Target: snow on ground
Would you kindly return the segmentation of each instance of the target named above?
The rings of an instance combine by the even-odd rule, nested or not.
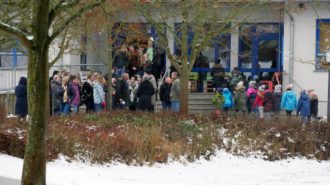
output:
[[[298,159],[294,159],[271,162],[260,159],[252,158],[236,157],[222,151],[220,151],[210,161],[202,160],[192,163],[183,164],[176,162],[172,162],[169,164],[157,164],[151,167],[149,166],[138,167],[121,164],[95,165],[86,164],[76,161],[70,163],[65,161],[63,157],[53,162],[47,163],[47,184],[58,185],[160,185],[241,185],[305,185],[309,184],[318,185],[330,185],[330,161],[324,162],[319,162],[314,160]],[[20,179],[23,160],[2,154],[0,154],[0,177],[15,179]]]

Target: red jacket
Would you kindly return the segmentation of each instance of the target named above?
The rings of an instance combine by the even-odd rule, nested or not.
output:
[[[263,106],[264,100],[265,102],[264,93],[259,91],[258,90],[257,96],[252,106],[252,109],[254,109],[256,105],[259,106]]]

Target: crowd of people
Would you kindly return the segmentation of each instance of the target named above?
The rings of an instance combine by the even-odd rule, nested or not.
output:
[[[274,88],[272,88],[260,81],[258,76],[253,76],[248,82],[244,81],[244,77],[242,73],[235,69],[227,80],[224,75],[224,71],[216,70],[211,71],[217,92],[211,101],[215,104],[218,110],[217,112],[220,117],[221,109],[226,115],[229,110],[234,110],[234,112],[242,114],[252,114],[261,119],[271,119],[277,117],[282,110],[286,111],[286,116],[291,117],[293,111],[296,111],[296,115],[301,117],[303,123],[307,123],[313,120],[317,119],[318,111],[318,98],[313,89],[302,90],[298,99],[296,93],[293,89],[293,85],[291,84],[287,85],[284,92],[282,92],[282,87],[281,83],[276,84]]]
[[[111,95],[108,95],[107,78],[98,73],[89,73],[86,81],[82,83],[79,75],[70,75],[70,73],[65,71],[55,71],[50,81],[50,99],[51,115],[65,115],[77,113],[81,105],[85,105],[87,114],[89,112],[99,112],[106,109],[107,97],[111,96],[112,103],[110,106],[114,109],[123,109],[149,111],[151,112],[155,110],[156,96],[158,89],[156,79],[153,74],[151,74],[150,68],[145,68],[142,77],[135,75],[130,78],[127,72],[122,73],[120,79],[114,75],[112,79],[112,91]],[[177,72],[173,72],[170,77],[165,78],[164,82],[159,86],[159,96],[164,110],[168,110],[179,111],[180,83]]]

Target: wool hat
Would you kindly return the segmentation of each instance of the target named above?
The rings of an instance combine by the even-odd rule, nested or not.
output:
[[[245,89],[243,82],[244,81],[239,81],[241,82],[237,83],[236,88],[237,90],[241,89]]]
[[[275,86],[274,92],[281,92],[282,88],[282,85],[279,84]]]
[[[258,89],[260,91],[264,91],[265,89],[265,85],[261,85]]]
[[[292,90],[293,88],[293,84],[289,84],[286,86],[286,90]]]
[[[256,84],[256,81],[250,81],[249,84],[250,89],[251,88],[255,88]]]

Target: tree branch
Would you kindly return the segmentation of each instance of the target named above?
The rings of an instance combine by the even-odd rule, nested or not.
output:
[[[50,42],[54,40],[65,28],[77,18],[81,16],[81,15],[87,11],[92,9],[96,7],[101,5],[105,0],[99,0],[99,1],[89,4],[79,9],[76,13],[72,15],[63,23],[56,29],[50,37]]]
[[[63,54],[66,48],[68,48],[69,43],[69,39],[67,39],[67,30],[66,28],[63,38],[59,47],[60,47],[60,50],[55,58],[54,58],[48,65],[49,70],[60,58]]]
[[[73,0],[69,2],[65,3],[65,0],[61,0],[57,5],[56,3],[56,6],[50,10],[48,17],[49,17],[48,27],[50,27],[57,15],[61,12],[63,12],[77,5],[78,3],[79,5],[80,0]]]
[[[28,36],[29,36],[28,33],[25,32],[16,27],[10,25],[0,21],[0,31],[4,32],[15,37],[28,49],[30,49],[32,44],[31,45],[31,41],[29,41]]]

